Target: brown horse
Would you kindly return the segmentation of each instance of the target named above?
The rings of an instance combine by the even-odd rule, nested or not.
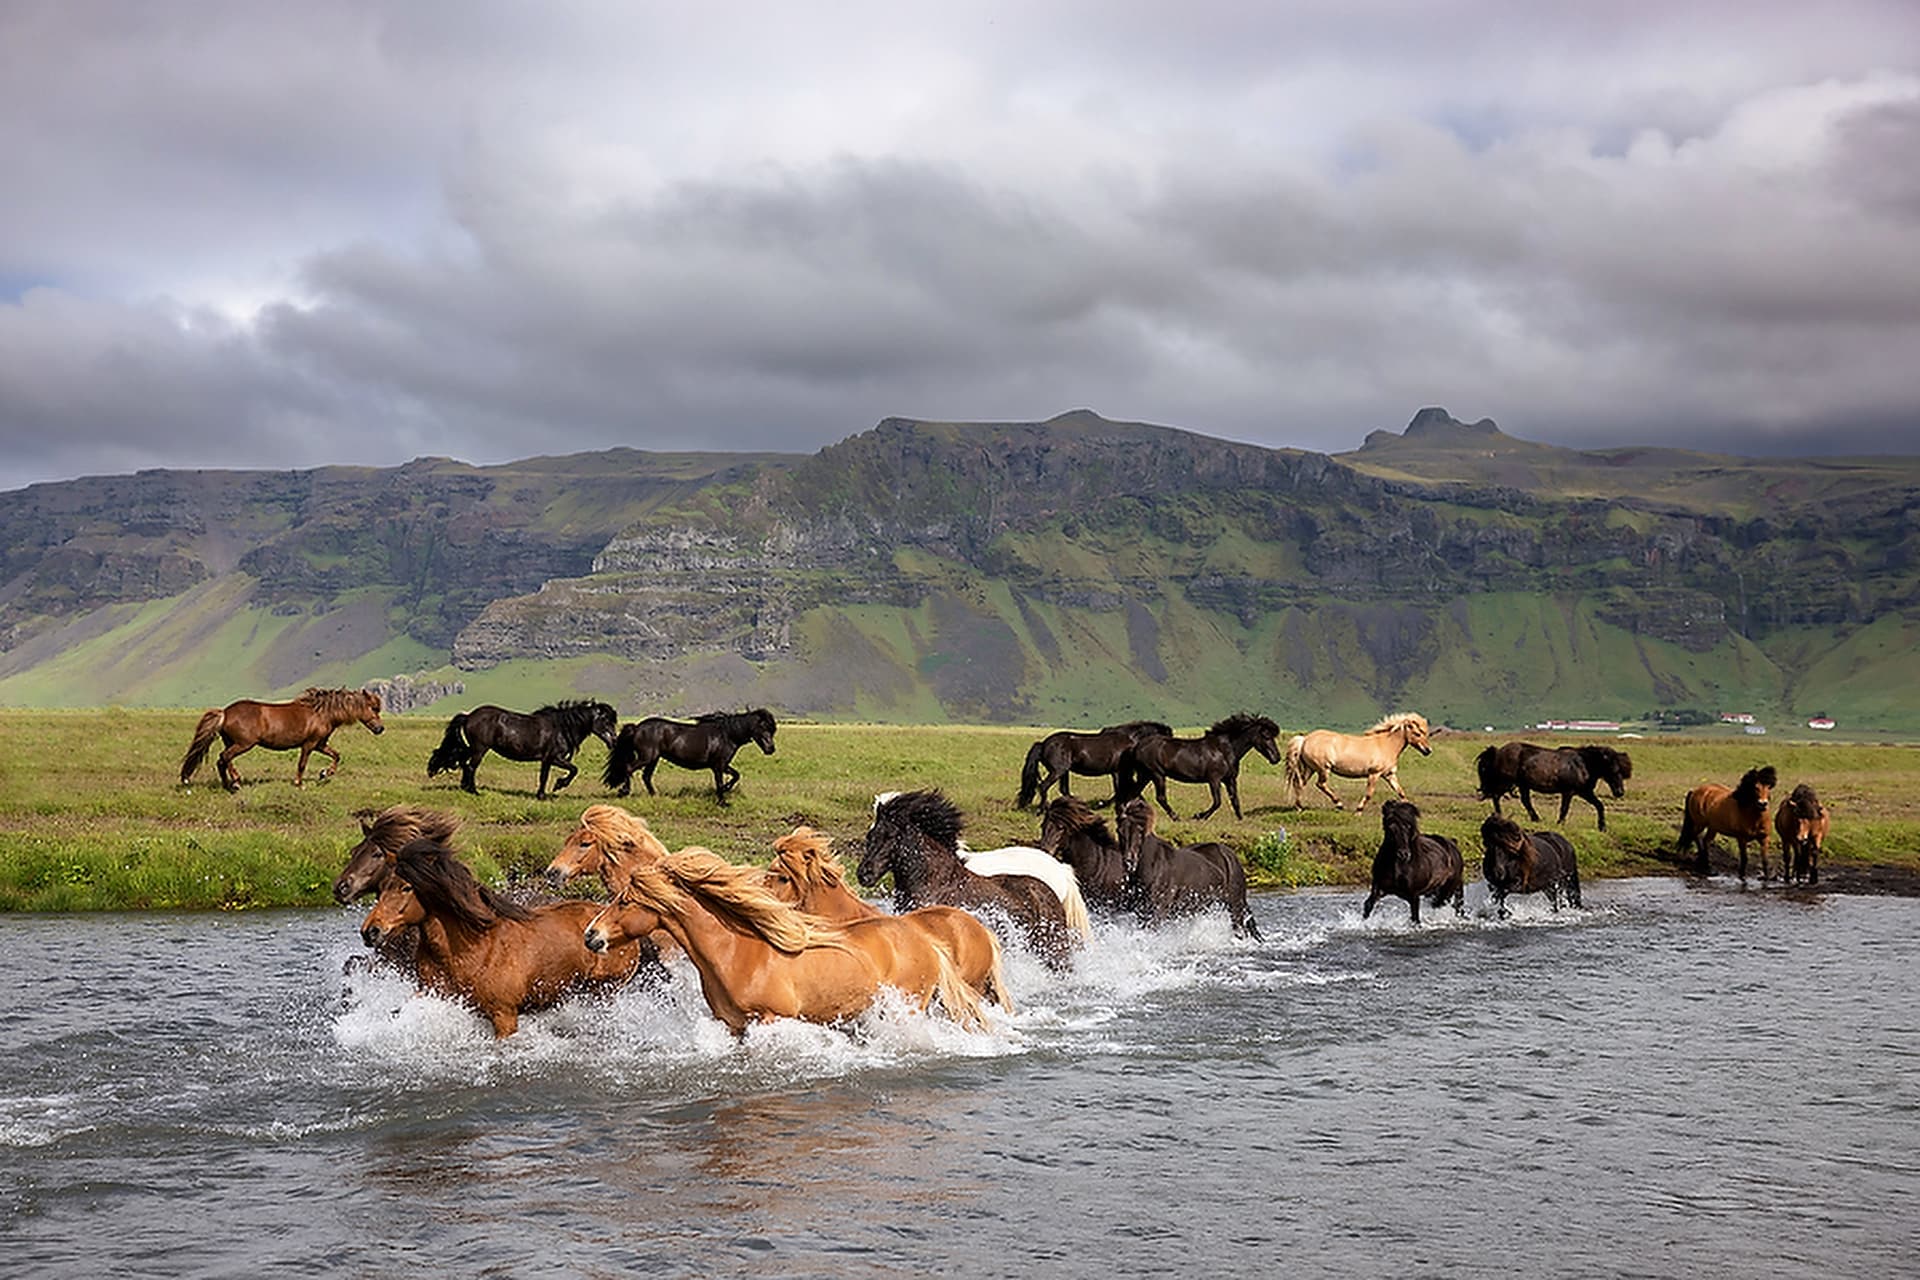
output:
[[[1261,934],[1248,910],[1245,868],[1233,850],[1217,841],[1179,847],[1154,833],[1155,811],[1142,797],[1136,797],[1121,804],[1116,821],[1118,842],[1131,871],[1133,900],[1140,922],[1154,928],[1175,916],[1197,914],[1217,905],[1226,909],[1234,933],[1260,940]]]
[[[1460,851],[1452,839],[1419,831],[1419,809],[1409,801],[1393,800],[1382,805],[1383,840],[1372,866],[1372,887],[1363,907],[1363,919],[1367,918],[1377,901],[1384,896],[1398,896],[1409,903],[1412,924],[1420,924],[1420,900],[1423,894],[1436,909],[1450,901],[1457,914],[1464,914],[1464,862]]]
[[[1819,800],[1812,786],[1804,783],[1796,786],[1785,803],[1776,810],[1774,825],[1781,841],[1782,877],[1784,881],[1817,884],[1819,860],[1830,825],[1828,810]]]
[[[885,917],[911,923],[927,931],[947,952],[963,980],[983,997],[994,997],[1008,1013],[1015,1011],[1004,977],[1001,947],[991,931],[970,913],[955,907],[936,905],[919,908],[897,917],[886,917],[879,909],[851,892],[842,863],[830,851],[830,840],[803,825],[773,843],[776,853],[765,873],[768,886],[777,897],[800,910],[837,923]]]
[[[1747,771],[1733,790],[1718,784],[1703,784],[1687,793],[1678,844],[1679,851],[1684,854],[1691,844],[1697,851],[1696,872],[1701,875],[1710,875],[1710,850],[1715,834],[1725,834],[1735,839],[1739,848],[1739,878],[1745,882],[1748,862],[1747,845],[1758,841],[1763,880],[1772,878],[1767,850],[1768,830],[1767,812],[1772,788],[1777,784],[1777,772],[1769,765]]]
[[[1566,838],[1554,832],[1526,832],[1511,820],[1494,813],[1486,818],[1481,828],[1484,851],[1482,872],[1501,919],[1510,916],[1504,901],[1509,894],[1546,891],[1553,911],[1558,912],[1563,890],[1572,907],[1581,907],[1579,878],[1574,848]]]
[[[582,942],[584,930],[600,909],[599,904],[576,901],[531,908],[510,902],[479,883],[452,851],[424,840],[403,847],[375,905],[362,924],[362,937],[370,947],[381,948],[398,930],[418,926],[421,935],[416,960],[421,988],[462,999],[490,1022],[498,1038],[515,1033],[521,1012],[549,1007],[576,992],[614,988],[627,982],[643,964],[658,964],[658,951],[641,933],[619,946],[593,953]]]
[[[1422,714],[1408,712],[1388,716],[1358,736],[1323,729],[1292,737],[1286,751],[1286,776],[1295,809],[1302,807],[1302,794],[1311,773],[1319,790],[1339,809],[1345,806],[1328,785],[1329,774],[1350,778],[1366,777],[1366,791],[1355,812],[1362,812],[1373,796],[1377,780],[1384,778],[1400,801],[1407,798],[1397,778],[1398,757],[1410,746],[1424,755],[1431,755],[1429,724]]]
[[[321,776],[332,777],[342,757],[327,744],[331,733],[343,724],[362,722],[377,736],[385,730],[380,715],[383,703],[379,694],[364,690],[307,688],[297,699],[280,704],[243,699],[203,713],[181,766],[180,781],[184,786],[206,756],[216,735],[227,744],[215,763],[222,783],[229,791],[238,791],[239,777],[232,763],[235,757],[258,745],[271,750],[300,750],[294,785],[302,786],[307,759],[316,750],[332,760]]]
[[[1136,900],[1132,863],[1107,824],[1088,804],[1074,796],[1062,796],[1043,807],[1039,847],[1072,867],[1087,904],[1111,915],[1133,912]]]
[[[461,820],[453,814],[406,805],[394,805],[376,814],[369,810],[358,813],[363,839],[349,853],[347,862],[331,889],[336,902],[343,904],[382,889],[391,874],[400,848],[421,839],[440,846],[450,846]],[[410,973],[414,972],[421,930],[415,925],[389,933],[375,950],[376,957]]]
[[[838,924],[799,911],[771,894],[761,870],[733,865],[706,850],[686,849],[657,861],[619,860],[605,847],[600,851],[622,882],[617,898],[597,914],[584,933],[585,946],[597,952],[660,928],[670,934],[694,964],[711,1011],[738,1035],[752,1023],[787,1017],[822,1023],[839,1023],[869,1009],[883,986],[898,989],[925,1010],[937,996],[949,1017],[964,1027],[983,1024],[978,994],[962,979],[947,952],[923,930],[890,916]]]

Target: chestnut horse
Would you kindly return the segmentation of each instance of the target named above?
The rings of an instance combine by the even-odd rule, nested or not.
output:
[[[421,989],[462,999],[490,1022],[498,1038],[514,1034],[521,1012],[549,1007],[576,992],[614,988],[627,982],[643,964],[658,964],[658,950],[641,933],[616,947],[590,952],[582,941],[584,930],[600,909],[597,903],[572,901],[531,908],[512,903],[482,885],[450,850],[422,839],[402,848],[377,902],[362,924],[362,937],[370,947],[380,948],[399,930],[418,925],[421,934],[416,961]]]
[[[1511,820],[1494,813],[1486,818],[1481,829],[1484,852],[1482,872],[1501,919],[1510,916],[1504,901],[1510,893],[1546,892],[1553,910],[1558,911],[1563,890],[1572,907],[1581,907],[1579,878],[1574,848],[1566,838],[1551,832],[1526,832]]]
[[[1423,894],[1436,909],[1451,900],[1457,914],[1464,914],[1464,862],[1458,846],[1448,837],[1423,833],[1419,829],[1419,809],[1409,801],[1385,801],[1381,810],[1383,841],[1372,865],[1372,889],[1361,911],[1365,920],[1381,896],[1398,896],[1409,903],[1412,924],[1420,924],[1420,900]]]
[[[1829,828],[1828,810],[1818,799],[1813,787],[1804,783],[1796,786],[1787,800],[1775,811],[1774,826],[1781,839],[1782,877],[1784,881],[1817,884],[1819,860]]]
[[[1733,790],[1718,784],[1702,784],[1687,794],[1677,848],[1683,855],[1691,844],[1697,851],[1696,872],[1701,875],[1711,874],[1709,851],[1715,834],[1725,834],[1735,839],[1739,848],[1739,878],[1746,881],[1749,843],[1758,842],[1763,880],[1772,878],[1767,850],[1768,832],[1767,812],[1772,788],[1777,784],[1777,774],[1771,765],[1747,771]]]
[[[358,812],[363,838],[349,853],[347,863],[332,886],[334,900],[342,905],[383,888],[401,848],[420,839],[441,846],[450,846],[461,820],[453,814],[406,805],[394,805],[376,814],[369,810]],[[409,972],[415,972],[420,930],[415,925],[389,933],[375,950],[377,958]]]
[[[1271,763],[1281,763],[1277,724],[1268,717],[1241,712],[1216,723],[1197,739],[1185,739],[1163,734],[1144,735],[1134,744],[1132,772],[1124,786],[1128,795],[1140,796],[1150,780],[1159,806],[1171,817],[1176,817],[1167,801],[1166,780],[1208,784],[1212,804],[1193,816],[1199,820],[1210,816],[1221,806],[1223,784],[1236,819],[1243,817],[1236,784],[1242,759],[1249,750],[1257,750]]]
[[[1117,801],[1132,764],[1132,750],[1140,738],[1154,734],[1173,735],[1170,725],[1153,721],[1136,721],[1107,727],[1093,733],[1057,731],[1031,745],[1023,767],[1017,806],[1025,809],[1031,802],[1046,806],[1048,790],[1058,784],[1060,797],[1070,797],[1070,775],[1113,776],[1115,793],[1112,803]]]
[[[300,750],[294,785],[302,786],[308,757],[317,750],[332,760],[320,776],[332,777],[341,761],[340,754],[327,745],[332,732],[343,724],[364,723],[376,736],[384,731],[381,695],[365,690],[309,688],[291,702],[271,703],[242,699],[202,714],[180,769],[180,782],[184,786],[206,756],[216,735],[227,745],[216,761],[217,774],[228,791],[237,791],[240,781],[232,760],[257,745],[272,750]]]
[[[1302,807],[1301,796],[1311,773],[1319,790],[1339,809],[1345,806],[1328,785],[1329,774],[1350,778],[1366,777],[1366,791],[1355,812],[1362,812],[1373,796],[1377,780],[1384,778],[1401,802],[1407,798],[1397,778],[1398,759],[1408,746],[1425,755],[1431,755],[1429,724],[1422,714],[1408,712],[1388,716],[1358,736],[1323,729],[1292,737],[1286,751],[1286,780],[1292,791],[1294,809]]]
[[[682,850],[657,861],[619,861],[604,847],[600,852],[616,870],[622,885],[614,901],[599,911],[583,933],[586,947],[598,952],[659,929],[671,934],[695,965],[709,1009],[738,1036],[749,1024],[787,1017],[822,1023],[839,1023],[869,1009],[883,986],[898,989],[925,1010],[937,996],[950,1019],[965,1027],[984,1023],[978,995],[960,976],[947,951],[924,930],[892,916],[837,924],[801,912],[774,896],[759,869],[734,865],[703,849]]]

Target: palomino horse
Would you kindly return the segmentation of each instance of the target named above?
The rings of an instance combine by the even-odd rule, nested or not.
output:
[[[925,929],[946,950],[963,980],[983,997],[994,997],[1008,1013],[1015,1011],[1004,977],[1001,948],[991,931],[974,916],[959,908],[939,905],[922,907],[898,917],[888,917],[850,890],[842,863],[830,851],[830,839],[802,825],[774,842],[775,855],[765,873],[769,888],[780,898],[800,910],[837,923],[874,918],[892,918]]]
[[[1457,914],[1464,914],[1464,862],[1458,846],[1448,837],[1423,833],[1419,829],[1419,809],[1409,801],[1393,800],[1382,805],[1383,841],[1373,863],[1371,891],[1364,904],[1362,914],[1365,919],[1382,896],[1398,896],[1409,903],[1412,924],[1420,924],[1420,899],[1424,895],[1436,909],[1451,900]]]
[[[1546,891],[1553,910],[1558,911],[1563,890],[1572,907],[1581,907],[1579,878],[1574,850],[1567,838],[1551,832],[1525,832],[1514,822],[1497,814],[1487,816],[1482,826],[1483,874],[1501,919],[1510,916],[1504,901],[1509,894]]]
[[[776,720],[766,708],[733,713],[719,712],[703,714],[690,724],[654,716],[623,727],[615,740],[603,775],[604,784],[621,796],[629,795],[632,776],[638,770],[649,795],[655,794],[652,778],[661,759],[684,768],[712,770],[717,802],[726,804],[728,792],[737,786],[741,776],[731,763],[738,749],[750,740],[768,755],[775,753]]]
[[[1092,936],[1091,922],[1086,903],[1073,868],[1057,859],[1043,849],[1029,846],[1007,846],[989,850],[974,850],[963,839],[956,842],[956,852],[969,871],[982,876],[1029,876],[1045,882],[1060,902],[1069,928],[1084,939]],[[873,808],[876,815],[881,805],[903,794],[897,791],[875,794]]]
[[[1101,729],[1093,733],[1057,731],[1031,745],[1023,767],[1017,806],[1023,809],[1033,802],[1045,806],[1049,789],[1057,784],[1062,797],[1070,796],[1070,774],[1114,777],[1115,803],[1121,798],[1120,792],[1132,764],[1132,749],[1139,739],[1151,734],[1171,735],[1173,731],[1165,722],[1134,721]]]
[[[179,772],[183,786],[204,759],[216,735],[227,744],[215,763],[225,789],[237,792],[240,781],[232,760],[257,745],[272,750],[300,750],[294,785],[302,787],[307,759],[316,750],[332,760],[320,776],[332,777],[341,761],[340,754],[327,745],[332,732],[343,724],[364,723],[376,736],[385,730],[381,719],[382,701],[379,694],[364,690],[307,688],[297,699],[281,704],[242,699],[202,714]]]
[[[363,838],[349,853],[347,863],[331,888],[335,901],[344,904],[382,889],[393,870],[399,849],[420,839],[439,846],[450,846],[461,820],[453,814],[406,805],[394,805],[376,814],[366,810],[358,814]],[[377,958],[409,972],[415,971],[420,931],[416,925],[390,932],[376,949]]]
[[[1031,951],[1052,968],[1067,969],[1080,936],[1068,925],[1061,900],[1045,881],[1022,874],[984,876],[971,870],[957,852],[962,819],[958,808],[937,789],[900,794],[878,804],[856,872],[861,885],[872,887],[890,873],[894,879],[894,909],[901,914],[921,906],[941,904],[988,912],[990,924],[997,915],[1019,929]]]
[[[1132,870],[1126,854],[1104,820],[1095,813],[1089,805],[1075,797],[1063,796],[1047,804],[1043,810],[1039,846],[1072,868],[1090,906],[1110,914],[1130,913],[1136,908]]]
[[[417,926],[421,932],[416,961],[421,988],[462,999],[490,1022],[498,1038],[515,1033],[521,1012],[548,1007],[577,992],[613,988],[627,982],[643,964],[658,964],[656,948],[641,935],[617,947],[593,953],[582,942],[583,931],[600,909],[599,904],[575,901],[530,908],[510,902],[480,884],[451,851],[425,840],[402,847],[376,904],[363,923],[362,937],[370,947],[380,948],[399,930]]]
[[[1777,808],[1774,820],[1775,829],[1781,838],[1782,879],[1791,882],[1804,881],[1810,885],[1818,883],[1818,863],[1830,825],[1828,811],[1818,799],[1813,786],[1804,783],[1795,786],[1787,801]]]
[[[1133,747],[1133,771],[1126,788],[1129,795],[1141,795],[1150,779],[1159,805],[1171,817],[1176,816],[1167,801],[1166,780],[1207,784],[1210,790],[1211,806],[1194,815],[1197,820],[1211,816],[1221,806],[1223,783],[1236,819],[1243,817],[1236,784],[1242,759],[1249,750],[1257,750],[1271,763],[1281,763],[1277,724],[1271,718],[1242,712],[1215,723],[1198,739],[1184,739],[1162,734],[1143,736]]]
[[[566,772],[551,788],[555,793],[569,785],[578,772],[571,757],[588,735],[598,737],[612,749],[618,717],[614,707],[602,701],[566,701],[523,714],[487,704],[452,717],[427,766],[427,777],[458,768],[462,773],[460,788],[476,794],[475,773],[489,749],[515,762],[538,761],[541,765],[536,798],[547,799],[549,774],[557,766]]]
[[[1697,852],[1696,872],[1701,875],[1710,874],[1710,850],[1715,834],[1732,836],[1739,848],[1739,878],[1746,881],[1749,843],[1758,842],[1763,880],[1772,878],[1767,851],[1767,812],[1772,788],[1777,784],[1777,772],[1769,765],[1747,771],[1733,790],[1718,784],[1704,784],[1691,790],[1686,797],[1678,848],[1683,855],[1691,844]]]
[[[1397,777],[1398,758],[1409,745],[1424,755],[1431,755],[1429,723],[1421,714],[1408,712],[1388,716],[1358,736],[1320,729],[1291,739],[1286,751],[1286,775],[1296,810],[1302,806],[1302,793],[1311,772],[1317,787],[1338,809],[1345,806],[1328,785],[1329,775],[1367,779],[1366,791],[1355,812],[1362,812],[1373,796],[1377,780],[1384,778],[1400,801],[1407,799]]]
[[[1142,923],[1154,928],[1173,916],[1196,914],[1217,905],[1226,909],[1234,933],[1260,940],[1260,931],[1248,910],[1245,868],[1235,853],[1223,843],[1207,842],[1191,846],[1177,846],[1153,833],[1154,810],[1139,796],[1121,804],[1117,819],[1119,843],[1130,868],[1136,910]]]
[[[605,849],[622,885],[614,901],[598,912],[584,933],[585,946],[597,952],[660,928],[670,934],[694,963],[710,1010],[738,1036],[752,1023],[787,1017],[822,1023],[842,1022],[869,1009],[882,986],[894,987],[926,1009],[937,996],[949,1018],[968,1028],[984,1023],[978,994],[961,978],[947,951],[924,930],[890,916],[838,924],[799,911],[773,895],[759,869],[734,865],[703,849],[686,849],[654,862],[636,858],[622,863]]]
[[[1596,809],[1598,830],[1606,830],[1605,809],[1597,794],[1598,785],[1605,781],[1616,800],[1624,794],[1624,783],[1631,775],[1631,761],[1627,753],[1601,745],[1564,746],[1550,749],[1526,743],[1511,743],[1486,749],[1476,758],[1481,797],[1493,802],[1494,812],[1499,815],[1501,798],[1516,788],[1528,815],[1535,823],[1541,820],[1530,799],[1533,791],[1561,796],[1559,822],[1564,823],[1572,800],[1577,794]]]

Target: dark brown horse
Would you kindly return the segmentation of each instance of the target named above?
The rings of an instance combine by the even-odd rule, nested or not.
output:
[[[1079,938],[1069,925],[1060,898],[1043,880],[1020,874],[982,876],[970,870],[957,853],[963,819],[957,807],[938,790],[923,790],[896,795],[877,805],[857,869],[858,882],[869,888],[891,873],[894,881],[894,910],[901,914],[926,905],[954,905],[977,913],[996,930],[1008,924],[1018,929],[1030,950],[1052,969],[1067,969]]]
[[[1464,862],[1457,844],[1448,837],[1423,833],[1419,828],[1419,809],[1410,801],[1388,800],[1381,808],[1383,840],[1372,866],[1372,888],[1361,913],[1365,919],[1382,896],[1398,896],[1409,903],[1412,923],[1420,924],[1420,899],[1424,895],[1436,909],[1451,900],[1457,914],[1464,914]]]
[[[613,748],[618,716],[613,706],[601,701],[565,701],[523,714],[487,704],[452,717],[427,766],[427,777],[458,768],[461,772],[461,790],[477,794],[475,776],[478,765],[490,749],[510,760],[525,762],[538,761],[541,766],[536,798],[547,799],[550,772],[557,766],[566,772],[552,787],[554,794],[568,786],[578,771],[571,758],[585,737],[595,736]]]
[[[730,764],[739,748],[751,740],[767,755],[775,753],[776,720],[765,708],[734,713],[722,712],[705,713],[689,723],[654,716],[622,727],[613,745],[603,776],[605,785],[621,796],[629,795],[632,776],[638,770],[649,795],[655,794],[652,779],[658,763],[663,759],[686,769],[711,769],[718,803],[727,804],[727,793],[739,783],[740,773]]]
[[[1787,801],[1776,809],[1774,824],[1781,841],[1782,879],[1791,882],[1818,883],[1818,864],[1830,826],[1828,810],[1819,800],[1812,785],[1802,783],[1795,786]]]
[[[382,889],[393,868],[400,848],[422,839],[439,846],[450,846],[461,820],[453,814],[406,805],[395,805],[378,812],[358,812],[363,838],[349,853],[346,865],[333,884],[332,894],[341,905]],[[411,926],[389,933],[375,950],[376,957],[410,973],[415,972],[420,930]]]
[[[1134,909],[1133,883],[1128,858],[1106,823],[1086,802],[1072,796],[1061,796],[1043,808],[1039,847],[1072,867],[1088,907],[1110,914],[1132,913]]]
[[[1516,789],[1529,817],[1537,823],[1541,820],[1530,799],[1534,791],[1561,795],[1559,822],[1564,823],[1573,797],[1580,796],[1596,809],[1598,830],[1606,830],[1605,809],[1596,792],[1600,782],[1608,785],[1615,799],[1623,797],[1625,781],[1631,776],[1631,759],[1626,753],[1600,744],[1546,748],[1523,742],[1485,748],[1476,761],[1482,798],[1492,801],[1495,814],[1500,814],[1502,797]]]
[[[1170,816],[1176,816],[1167,801],[1166,780],[1207,784],[1210,790],[1212,805],[1194,816],[1197,820],[1212,815],[1221,805],[1223,784],[1237,820],[1243,816],[1236,786],[1241,760],[1249,750],[1258,750],[1271,764],[1281,762],[1277,723],[1266,717],[1242,712],[1214,724],[1197,740],[1157,734],[1144,736],[1133,747],[1133,776],[1126,789],[1130,796],[1140,796],[1150,780],[1159,806]]]
[[[1772,875],[1767,852],[1768,828],[1767,812],[1772,788],[1777,784],[1777,772],[1769,765],[1747,771],[1733,790],[1718,784],[1704,784],[1691,790],[1686,797],[1678,848],[1683,855],[1691,844],[1697,852],[1696,872],[1701,875],[1711,874],[1710,850],[1715,834],[1725,834],[1735,839],[1739,848],[1739,878],[1746,881],[1749,843],[1758,842],[1763,880]]]
[[[1135,909],[1142,923],[1153,928],[1176,916],[1193,915],[1220,905],[1227,911],[1234,934],[1260,939],[1259,927],[1248,912],[1245,870],[1237,855],[1223,843],[1211,842],[1179,847],[1153,833],[1154,810],[1139,796],[1122,803],[1117,816],[1118,841],[1130,868]]]
[[[332,760],[321,776],[332,777],[342,757],[327,744],[332,732],[342,725],[359,721],[377,735],[385,731],[381,719],[382,701],[379,694],[364,690],[307,688],[298,698],[281,704],[242,699],[202,714],[180,769],[180,782],[184,786],[204,759],[217,735],[227,745],[216,761],[217,772],[226,790],[237,791],[240,780],[232,762],[237,756],[258,745],[271,750],[300,750],[294,785],[302,787],[307,759],[316,750]]]
[[[1140,738],[1149,734],[1172,735],[1171,726],[1156,721],[1134,721],[1101,729],[1093,733],[1057,731],[1031,745],[1023,767],[1017,806],[1025,809],[1030,803],[1046,804],[1048,790],[1057,784],[1062,797],[1070,796],[1070,774],[1114,777],[1115,802],[1119,801],[1122,785],[1131,768],[1133,747]]]
[[[1575,852],[1569,840],[1557,833],[1523,831],[1517,823],[1497,814],[1487,816],[1481,830],[1484,852],[1482,872],[1501,919],[1509,917],[1505,899],[1512,893],[1546,892],[1553,910],[1558,912],[1563,892],[1572,906],[1581,907],[1580,887]]]

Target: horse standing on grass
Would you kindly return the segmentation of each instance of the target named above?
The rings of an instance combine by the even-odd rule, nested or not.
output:
[[[1767,850],[1768,830],[1767,812],[1772,788],[1777,784],[1777,774],[1771,764],[1747,771],[1733,789],[1717,784],[1704,784],[1691,790],[1686,797],[1677,849],[1684,855],[1691,844],[1697,853],[1696,872],[1703,876],[1711,873],[1710,850],[1715,835],[1724,834],[1736,840],[1739,850],[1739,878],[1746,881],[1749,843],[1758,842],[1763,880],[1772,878]]]
[[[1627,753],[1601,745],[1564,746],[1550,749],[1526,743],[1511,743],[1485,749],[1477,759],[1480,795],[1493,803],[1495,815],[1501,813],[1501,798],[1516,789],[1529,817],[1537,823],[1541,820],[1531,801],[1531,792],[1557,793],[1561,796],[1559,822],[1564,823],[1572,800],[1577,794],[1596,809],[1598,830],[1606,830],[1605,808],[1597,794],[1598,784],[1607,783],[1615,799],[1623,797],[1625,781],[1631,776],[1632,764]]]
[[[1198,739],[1184,739],[1165,734],[1144,735],[1134,746],[1132,776],[1126,788],[1129,795],[1139,796],[1151,780],[1159,806],[1171,817],[1177,817],[1167,802],[1166,780],[1208,784],[1212,804],[1194,816],[1196,820],[1211,816],[1221,806],[1223,784],[1236,819],[1243,817],[1236,784],[1242,759],[1249,750],[1256,750],[1271,763],[1281,763],[1277,724],[1268,717],[1242,712],[1215,723]]]
[[[1017,806],[1024,809],[1031,803],[1046,806],[1048,790],[1057,784],[1062,798],[1070,796],[1070,774],[1114,777],[1114,799],[1100,803],[1116,803],[1132,765],[1134,745],[1143,737],[1156,734],[1172,736],[1173,730],[1168,724],[1152,721],[1136,721],[1107,727],[1093,733],[1057,731],[1031,745],[1023,767]]]
[[[728,793],[738,785],[741,776],[731,763],[739,748],[751,741],[767,755],[775,753],[776,718],[763,708],[737,712],[705,713],[689,723],[654,716],[622,727],[614,742],[602,777],[606,787],[622,797],[630,794],[632,777],[637,770],[649,795],[655,794],[652,778],[661,759],[687,769],[711,769],[717,802],[726,805]]]
[[[1830,826],[1828,810],[1818,799],[1813,786],[1804,783],[1796,786],[1785,803],[1778,807],[1773,822],[1781,841],[1782,877],[1784,881],[1817,884],[1819,860]]]
[[[243,699],[202,714],[180,769],[180,782],[184,786],[206,756],[216,736],[227,744],[215,763],[218,776],[227,790],[237,792],[240,780],[232,761],[256,745],[272,750],[300,750],[294,786],[302,787],[308,756],[317,751],[331,758],[321,777],[332,777],[341,762],[340,754],[328,745],[331,733],[343,724],[364,723],[376,736],[384,731],[381,695],[367,690],[309,688],[291,702],[272,703]]]
[[[1436,909],[1450,901],[1457,914],[1464,914],[1464,861],[1458,846],[1448,837],[1420,832],[1418,808],[1409,801],[1386,801],[1381,808],[1383,840],[1372,866],[1372,887],[1361,912],[1364,920],[1382,896],[1398,896],[1409,903],[1412,924],[1420,924],[1420,899],[1424,895]]]
[[[578,772],[571,757],[587,736],[596,736],[612,749],[618,716],[613,706],[601,701],[565,701],[523,714],[487,704],[452,717],[427,766],[427,777],[458,768],[461,772],[461,790],[477,794],[475,777],[478,765],[490,749],[511,760],[525,762],[538,761],[541,766],[536,798],[547,799],[550,771],[557,766],[566,772],[552,787],[554,794],[568,786]]]
[[[1377,780],[1384,779],[1402,803],[1407,797],[1397,778],[1398,760],[1408,746],[1427,756],[1431,754],[1429,724],[1423,715],[1409,712],[1388,716],[1358,736],[1327,730],[1317,730],[1291,738],[1286,753],[1286,780],[1291,789],[1294,809],[1302,807],[1302,794],[1311,773],[1316,786],[1338,809],[1345,807],[1328,784],[1329,775],[1367,779],[1366,791],[1355,812],[1362,812],[1373,796]]]
[[[1510,916],[1504,901],[1510,893],[1546,892],[1553,910],[1558,911],[1563,890],[1572,907],[1581,907],[1579,878],[1574,848],[1566,838],[1553,832],[1527,832],[1507,818],[1496,814],[1488,816],[1482,824],[1483,874],[1501,919]]]

